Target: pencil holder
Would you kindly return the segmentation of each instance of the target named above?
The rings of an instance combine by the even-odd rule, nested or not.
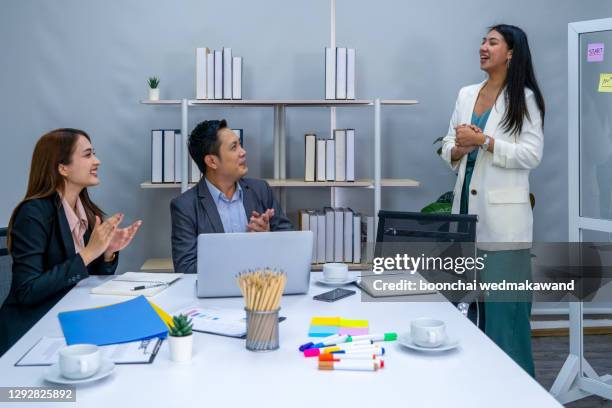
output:
[[[278,316],[280,308],[270,311],[258,311],[245,308],[247,321],[246,349],[252,351],[271,351],[279,348],[279,325]]]

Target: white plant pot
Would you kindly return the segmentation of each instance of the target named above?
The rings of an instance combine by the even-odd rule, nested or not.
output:
[[[192,357],[193,341],[193,334],[188,336],[178,337],[172,336],[168,336],[171,356],[171,360],[175,362],[185,362],[190,361]]]
[[[160,92],[159,93],[159,88],[154,88],[156,89],[149,88],[149,100],[155,101],[159,100]]]

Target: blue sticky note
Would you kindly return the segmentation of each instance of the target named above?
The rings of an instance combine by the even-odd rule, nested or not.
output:
[[[169,329],[143,295],[131,300],[103,307],[58,313],[58,318],[68,345],[85,343],[90,344],[103,345],[123,343],[157,337],[166,338]]]
[[[338,334],[339,330],[339,326],[321,326],[311,325],[309,331],[308,336],[311,337],[326,337],[331,335]]]

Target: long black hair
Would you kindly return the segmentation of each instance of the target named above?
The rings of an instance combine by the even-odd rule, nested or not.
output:
[[[495,30],[501,34],[508,45],[508,49],[513,51],[509,63],[506,81],[506,111],[501,124],[506,132],[519,134],[522,128],[524,117],[531,121],[527,108],[524,91],[525,87],[529,88],[534,94],[540,113],[543,127],[545,112],[545,106],[543,97],[536,80],[534,72],[530,50],[526,33],[518,27],[512,25],[502,24],[498,24],[489,28],[489,32]]]

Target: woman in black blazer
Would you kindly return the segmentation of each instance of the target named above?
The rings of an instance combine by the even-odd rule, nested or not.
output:
[[[103,221],[104,214],[89,198],[87,188],[99,184],[97,173],[100,162],[95,155],[88,135],[83,131],[75,129],[57,129],[42,136],[37,143],[33,153],[26,197],[13,211],[8,230],[8,247],[13,258],[11,290],[0,311],[0,357],[45,314],[78,282],[92,274],[114,274],[118,263],[118,251],[128,246],[141,224],[140,220],[126,228],[119,228],[123,215],[116,214]]]

